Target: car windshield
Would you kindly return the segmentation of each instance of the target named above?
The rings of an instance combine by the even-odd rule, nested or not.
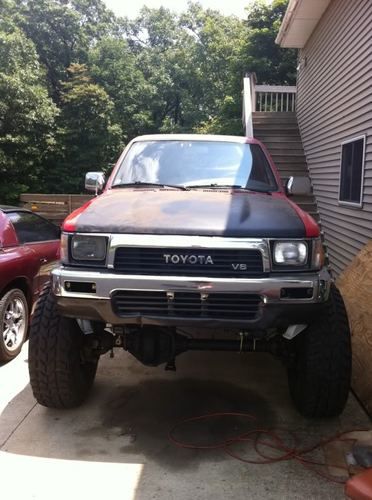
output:
[[[120,166],[113,182],[112,187],[141,184],[142,183],[165,185],[183,186],[191,188],[204,187],[233,187],[266,192],[277,191],[278,187],[270,166],[260,146],[256,144],[248,144],[224,141],[192,140],[157,140],[155,141],[142,141],[134,142],[125,156]]]

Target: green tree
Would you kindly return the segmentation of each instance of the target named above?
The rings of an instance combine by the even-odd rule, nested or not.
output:
[[[0,31],[0,172],[2,181],[0,185],[0,200],[4,202],[16,202],[20,193],[29,189],[38,189],[38,179],[42,176],[44,163],[54,147],[55,143],[53,132],[57,109],[48,96],[47,90],[43,84],[43,73],[38,60],[34,45],[18,29],[10,33]]]
[[[66,69],[73,63],[87,63],[89,48],[98,40],[112,33],[119,33],[119,28],[115,21],[115,16],[105,6],[102,0],[22,0],[16,20],[19,25],[30,39],[34,42],[41,62],[46,67],[51,96],[59,104],[61,85],[66,76]]]
[[[138,18],[128,24],[127,31],[128,43],[136,55],[137,63],[154,92],[150,92],[153,124],[154,130],[164,132],[191,131],[199,124],[214,116],[223,105],[226,96],[231,96],[235,89],[236,77],[234,73],[238,67],[243,37],[245,30],[243,23],[233,16],[226,17],[213,10],[204,10],[198,3],[190,3],[187,11],[179,17],[165,8],[155,9],[143,8]]]
[[[193,50],[192,67],[196,69],[198,81],[197,85],[202,104],[199,108],[199,115],[193,125],[193,130],[200,133],[242,134],[241,118],[241,95],[242,77],[244,70],[242,57],[244,41],[247,35],[245,26],[241,20],[233,16],[224,16],[213,10],[203,10],[199,4],[189,4],[188,10],[182,18],[183,25],[193,33],[197,41]]]
[[[156,88],[150,83],[146,79],[138,64],[137,57],[130,48],[126,40],[110,37],[99,41],[89,54],[90,73],[95,82],[105,89],[114,104],[113,113],[115,122],[120,124],[123,134],[123,139],[128,139],[140,134],[150,132],[154,130],[152,114],[152,102],[156,93]]]
[[[14,186],[14,193],[28,189],[77,192],[81,190],[85,171],[92,168],[103,168],[116,159],[125,141],[144,133],[196,131],[202,133],[242,134],[241,115],[242,80],[245,72],[256,72],[259,83],[293,84],[295,79],[296,51],[281,50],[274,42],[288,0],[275,0],[270,4],[257,0],[248,7],[246,21],[230,16],[224,16],[212,9],[203,9],[199,3],[189,2],[187,10],[179,15],[165,8],[155,9],[143,8],[135,20],[117,18],[106,7],[103,0],[0,0],[0,169],[6,181],[0,186],[0,202],[11,198],[9,186]]]
[[[237,102],[232,96],[226,96],[216,115],[211,117],[207,120],[199,124],[194,127],[194,132],[202,134],[211,134],[234,135],[242,135],[244,134],[241,116],[241,110],[237,108]]]
[[[142,73],[148,85],[148,93],[144,96],[145,106],[149,110],[151,118],[150,131],[160,131],[165,132],[183,130],[186,126],[184,114],[184,105],[191,88],[193,77],[190,64],[190,48],[194,42],[193,38],[183,29],[179,22],[178,16],[165,8],[151,9],[144,7],[141,11],[139,17],[132,22],[128,23],[127,32],[128,43],[136,55],[137,66]]]
[[[213,10],[203,10],[199,4],[190,4],[187,12],[183,17],[183,23],[194,35],[197,41],[194,47],[192,59],[192,66],[197,68],[199,83],[204,102],[205,113],[214,114],[224,103],[225,97],[241,90],[241,56],[243,44],[246,36],[246,30],[242,21],[234,16],[224,16]],[[234,87],[239,80],[238,88]]]
[[[32,40],[36,47],[40,61],[46,69],[49,86],[49,90],[54,100],[59,104],[60,99],[61,83],[65,77],[65,70],[73,61],[80,60],[83,56],[85,47],[83,34],[79,22],[79,17],[77,13],[74,9],[69,8],[68,3],[51,0],[26,0],[22,5],[20,11],[19,24],[26,34],[28,38]]]
[[[247,71],[256,73],[259,84],[271,84],[294,85],[296,81],[297,49],[282,49],[274,42],[280,27],[281,22],[287,7],[288,0],[274,0],[270,5],[262,0],[257,0],[247,8],[248,17],[246,22],[247,32],[247,36],[243,45],[243,58]]]
[[[262,0],[257,0],[247,8],[247,20],[240,26],[240,30],[235,29],[235,33],[239,33],[238,39],[233,39],[230,34],[227,41],[222,42],[225,51],[229,48],[229,41],[233,40],[234,49],[230,48],[232,56],[228,59],[228,63],[224,78],[225,85],[222,91],[223,98],[218,101],[218,109],[210,114],[210,118],[195,126],[195,130],[200,133],[243,134],[241,121],[242,107],[242,81],[245,72],[256,72],[258,83],[289,85],[294,85],[296,78],[296,65],[297,57],[296,50],[282,49],[274,43],[289,0],[274,0],[270,5]],[[224,54],[215,43],[211,54]],[[213,96],[218,95],[218,89],[212,91]],[[228,52],[225,53],[225,58],[228,58]],[[208,74],[213,72],[209,69]]]
[[[104,89],[92,81],[86,66],[74,63],[68,68],[69,78],[63,85],[61,114],[59,118],[58,153],[55,158],[55,168],[49,170],[45,180],[45,187],[56,192],[82,192],[85,173],[90,170],[105,170],[118,156],[123,145],[121,127],[114,121],[113,114],[114,104]]]
[[[0,21],[0,31],[10,32],[14,30],[15,26],[15,20],[17,13],[17,8],[15,4],[14,0],[0,0],[0,14],[1,12]]]

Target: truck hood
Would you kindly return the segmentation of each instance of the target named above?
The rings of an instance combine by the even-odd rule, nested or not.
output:
[[[71,214],[64,222],[64,229],[68,231],[116,233],[184,235],[244,237],[302,238],[307,235],[304,223],[289,201],[283,196],[246,192],[235,192],[220,190],[193,190],[187,191],[159,189],[118,189],[107,191]]]

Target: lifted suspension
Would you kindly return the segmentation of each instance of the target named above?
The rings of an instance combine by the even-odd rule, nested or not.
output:
[[[129,352],[145,365],[150,366],[157,366],[166,362],[166,369],[175,371],[175,357],[187,351],[221,351],[244,352],[266,352],[276,355],[280,354],[282,347],[282,343],[274,338],[270,340],[262,339],[257,339],[247,332],[240,332],[238,339],[223,340],[219,339],[196,339],[178,333],[173,329],[167,329],[159,327],[144,327],[140,329],[118,329],[114,328],[112,333],[103,330],[100,334],[96,332],[90,335],[86,335],[87,345],[91,350],[92,354],[99,355],[109,351],[113,352],[113,347],[120,347]]]
[[[167,369],[174,369],[174,359],[180,354],[187,351],[224,351],[247,352],[269,352],[273,354],[277,354],[278,350],[277,342],[263,339],[258,340],[250,337],[242,332],[240,339],[234,340],[198,339],[190,338],[175,332],[157,327],[152,328],[145,328],[123,334],[123,348],[128,351],[140,361],[146,365],[152,366],[156,366],[163,363],[167,363]]]

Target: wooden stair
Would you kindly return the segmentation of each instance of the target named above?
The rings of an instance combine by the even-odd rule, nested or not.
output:
[[[309,174],[295,112],[253,112],[253,129],[254,137],[261,141],[265,145],[272,157],[274,162],[278,169],[284,183],[291,176],[309,176]],[[308,196],[295,196],[290,198],[305,211],[307,211],[319,224],[320,220],[315,197],[312,194]]]

